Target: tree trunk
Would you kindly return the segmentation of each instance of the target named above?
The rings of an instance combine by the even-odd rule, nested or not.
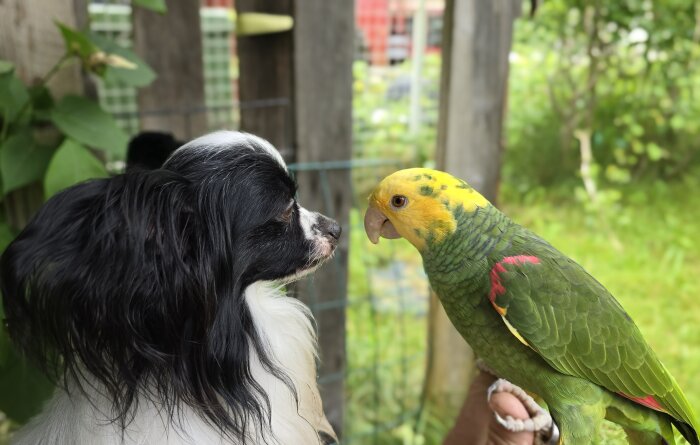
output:
[[[134,7],[132,13],[134,40],[134,49],[156,73],[157,77],[151,85],[138,90],[138,103],[142,130],[153,130],[171,132],[179,139],[188,140],[207,132],[204,84],[203,57],[200,17],[200,2],[196,0],[166,0],[167,13],[161,14],[139,7]]]
[[[443,35],[443,54],[437,160],[437,167],[466,180],[492,202],[497,198],[503,123],[507,89],[508,59],[512,41],[513,23],[520,13],[520,0],[448,0],[446,4]],[[429,343],[430,359],[426,392],[429,407],[442,415],[454,417],[463,402],[473,375],[473,352],[452,325],[435,295],[431,299]]]
[[[350,159],[352,150],[352,68],[354,33],[354,5],[352,1],[304,0],[295,3],[294,58],[296,141],[297,162],[309,162]],[[344,229],[334,262],[328,265],[303,286],[307,295],[312,295],[318,308],[317,317],[321,355],[322,395],[329,421],[340,435],[343,421],[345,354],[345,307],[346,303],[349,231],[349,210],[351,206],[351,193],[350,170],[303,172],[298,173],[301,198],[305,206],[324,212],[338,221]]]

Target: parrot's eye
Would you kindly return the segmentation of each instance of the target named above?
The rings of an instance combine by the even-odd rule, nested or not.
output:
[[[405,207],[408,202],[408,198],[406,196],[400,195],[394,195],[391,199],[391,203],[392,207],[397,208],[397,209]]]

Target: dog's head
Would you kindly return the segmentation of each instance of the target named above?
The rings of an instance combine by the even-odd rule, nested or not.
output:
[[[218,254],[244,262],[242,281],[244,286],[259,280],[274,280],[291,281],[312,271],[333,253],[340,235],[340,226],[334,221],[318,213],[309,211],[299,205],[296,199],[296,187],[279,152],[268,142],[250,134],[222,131],[199,138],[185,145],[173,153],[162,167],[166,170],[176,172],[193,184],[198,184],[195,199],[198,213],[208,216],[211,227],[223,236],[217,244],[222,248],[235,249],[235,253],[223,252]]]
[[[176,150],[159,170],[143,170],[79,184],[52,197],[1,256],[0,275],[7,325],[13,341],[59,382],[94,382],[105,387],[114,404],[114,417],[124,424],[132,414],[135,396],[145,393],[170,409],[183,402],[199,408],[206,419],[232,435],[243,437],[250,415],[261,425],[265,423],[266,392],[250,377],[249,348],[255,348],[264,366],[284,380],[284,375],[267,356],[243,296],[245,288],[256,281],[288,282],[314,270],[334,253],[341,230],[335,221],[298,205],[295,186],[279,153],[266,141],[246,133],[217,132],[195,140]]]

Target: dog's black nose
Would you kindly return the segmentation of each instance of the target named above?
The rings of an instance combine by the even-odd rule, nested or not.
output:
[[[340,225],[334,220],[330,220],[327,229],[327,233],[335,239],[337,240],[339,239],[342,232],[342,229]]]
[[[341,234],[342,230],[340,225],[336,221],[321,214],[317,214],[317,222],[314,228],[319,231],[322,235],[331,237],[337,241]]]

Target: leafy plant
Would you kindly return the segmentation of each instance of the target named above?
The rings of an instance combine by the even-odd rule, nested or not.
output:
[[[593,157],[591,172],[603,189],[625,190],[623,186],[642,178],[659,180],[678,179],[700,160],[700,108],[696,99],[699,76],[700,33],[697,22],[698,4],[693,0],[674,0],[663,2],[644,0],[627,0],[616,2],[569,0],[554,0],[543,3],[533,20],[517,21],[511,68],[504,179],[522,192],[537,186],[550,186],[563,183],[579,184],[580,154],[581,143],[575,135],[582,130],[589,134]]]
[[[36,190],[45,200],[65,188],[87,179],[108,176],[103,162],[109,159],[122,157],[128,142],[128,135],[117,126],[113,118],[91,99],[73,95],[56,98],[47,85],[55,74],[65,67],[78,62],[86,72],[103,79],[135,87],[147,86],[155,77],[153,71],[134,53],[101,36],[71,28],[61,23],[56,23],[65,44],[65,52],[40,81],[32,85],[25,85],[17,76],[12,62],[0,59],[0,201],[4,201],[4,212],[0,213],[0,250],[4,250],[25,221],[20,218],[12,218],[14,209],[8,196]],[[13,350],[4,332],[0,332],[0,410],[15,422],[24,422],[35,413],[41,402],[49,395],[53,385]],[[164,1],[134,1],[162,12],[165,7]],[[0,320],[4,314],[0,306]]]

